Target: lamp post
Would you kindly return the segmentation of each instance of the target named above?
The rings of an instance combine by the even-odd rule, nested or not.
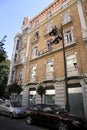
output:
[[[58,44],[60,40],[61,41],[62,40],[63,53],[64,63],[64,69],[65,83],[65,97],[66,95],[65,107],[67,111],[70,111],[69,100],[68,92],[68,88],[67,75],[67,70],[66,61],[65,52],[64,39],[63,31],[63,27],[61,25],[60,31],[57,27],[56,29],[56,25],[55,28],[48,34],[51,36],[55,36],[55,39],[50,43],[53,44]]]

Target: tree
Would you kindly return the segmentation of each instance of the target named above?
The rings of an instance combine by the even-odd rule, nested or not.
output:
[[[2,96],[4,95],[7,84],[9,71],[10,65],[10,60],[7,59],[7,55],[5,49],[4,48],[4,44],[6,36],[4,36],[4,37],[0,42],[0,97],[4,97]]]
[[[43,102],[43,96],[46,92],[45,87],[44,89],[43,85],[40,84],[37,89],[37,93],[41,96],[41,105]]]
[[[3,62],[6,58],[7,57],[6,52],[4,48],[4,43],[7,36],[4,36],[2,40],[0,42],[0,62]]]
[[[16,94],[18,95],[22,92],[20,91],[23,91],[22,86],[17,84],[18,83],[14,83],[10,85],[8,85],[8,90],[7,91],[10,97],[12,94]]]

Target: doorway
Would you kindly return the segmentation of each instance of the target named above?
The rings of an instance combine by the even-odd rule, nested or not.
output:
[[[77,87],[75,88],[68,88],[69,96],[70,109],[70,113],[82,116],[84,116],[84,111],[83,98],[82,91],[82,87]]]

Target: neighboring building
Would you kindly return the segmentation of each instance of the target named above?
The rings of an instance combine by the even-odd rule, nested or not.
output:
[[[46,94],[44,96],[44,103],[53,104],[59,104],[65,107],[66,95],[65,91],[64,70],[64,61],[63,53],[62,40],[57,44],[53,44],[52,46],[51,42],[55,39],[54,38],[53,36],[49,36],[49,34],[55,26],[59,29],[59,35],[60,33],[60,28],[62,24],[63,29],[64,41],[65,49],[65,53],[67,65],[67,69],[68,91],[69,98],[70,108],[71,113],[79,114],[86,117],[87,119],[87,57],[86,59],[87,53],[87,1],[85,0],[56,0],[51,4],[35,17],[32,20],[27,17],[24,18],[22,29],[22,34],[16,36],[15,39],[19,38],[19,45],[18,52],[16,53],[16,49],[15,47],[13,50],[13,57],[17,54],[17,55],[16,64],[14,64],[15,59],[13,58],[12,58],[12,63],[10,72],[11,72],[9,79],[9,84],[13,82],[11,79],[13,79],[11,74],[13,74],[13,68],[15,68],[14,71],[14,80],[23,85],[23,87],[24,91],[21,93],[22,103],[25,106],[29,106],[35,103],[40,103],[40,97],[37,93],[37,88],[40,83],[44,86],[46,90]],[[13,44],[17,44],[17,40],[16,39],[16,43]]]

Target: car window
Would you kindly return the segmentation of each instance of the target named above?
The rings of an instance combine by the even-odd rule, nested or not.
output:
[[[2,106],[6,106],[6,104],[4,102],[0,104]]]
[[[63,107],[59,105],[50,105],[50,106],[53,110],[58,111],[62,109],[63,109]]]
[[[12,107],[22,107],[22,105],[18,102],[11,102]]]
[[[48,107],[43,107],[42,110],[43,112],[50,113],[52,112],[52,109],[51,108],[47,106]]]
[[[34,110],[38,110],[37,111],[41,110],[41,106],[39,105],[35,106],[34,105]]]

